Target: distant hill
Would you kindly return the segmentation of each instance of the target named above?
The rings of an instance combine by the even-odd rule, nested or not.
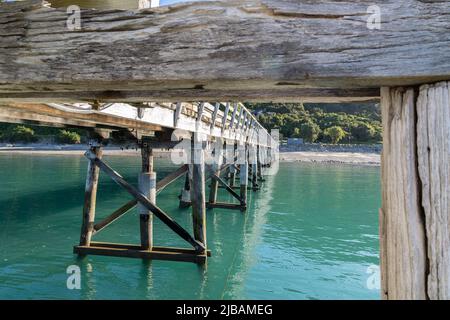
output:
[[[290,103],[246,103],[245,105],[257,116],[262,125],[269,129],[279,129],[284,138],[291,138],[289,137],[301,138],[309,142],[356,143],[378,143],[382,140],[381,113],[379,105],[372,103],[348,104],[312,104]]]

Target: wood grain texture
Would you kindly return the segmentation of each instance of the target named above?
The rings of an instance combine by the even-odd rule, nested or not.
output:
[[[368,9],[373,1],[243,0],[195,2],[137,11],[103,10],[82,10],[81,15],[81,31],[69,31],[66,26],[67,14],[64,9],[42,8],[40,0],[28,0],[18,3],[0,4],[0,99],[7,99],[62,99],[88,99],[94,96],[117,101],[138,100],[170,101],[207,98],[226,100],[271,100],[286,96],[295,99],[306,98],[317,101],[321,96],[327,98],[353,96],[368,99],[367,92],[345,91],[360,89],[366,90],[389,86],[429,83],[450,78],[450,36],[449,1],[389,0],[380,4],[382,24],[380,31],[367,29]]]
[[[426,230],[427,256],[429,264],[428,268],[427,287],[429,299],[450,299],[450,204],[449,200],[450,192],[450,141],[450,82],[443,82],[433,85],[425,85],[421,87],[417,103],[417,112],[418,116],[417,129],[418,161],[421,185],[422,203]]]
[[[426,238],[422,207],[420,201],[420,183],[418,173],[417,162],[416,125],[415,105],[416,93],[414,89],[394,88],[382,88],[381,99],[383,126],[382,181],[382,200],[381,238],[382,268],[381,276],[382,290],[382,297],[386,299],[427,299],[427,286],[426,275],[427,269]]]

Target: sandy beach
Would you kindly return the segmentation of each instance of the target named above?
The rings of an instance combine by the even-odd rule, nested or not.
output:
[[[318,163],[332,163],[339,164],[362,165],[380,165],[380,154],[371,153],[332,152],[310,152],[303,151],[301,152],[281,152],[279,158],[281,162],[295,162]],[[27,155],[55,156],[59,155],[68,156],[82,156],[85,152],[86,148],[66,149],[62,148],[60,149],[54,148],[48,149],[44,149],[28,147],[0,147],[0,155],[14,154]],[[104,148],[104,155],[108,156],[140,156],[140,151],[135,149],[122,150],[118,148]],[[158,158],[169,158],[169,151],[157,151],[154,155]]]

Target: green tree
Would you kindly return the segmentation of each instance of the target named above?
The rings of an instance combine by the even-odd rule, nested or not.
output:
[[[68,144],[78,144],[81,142],[81,138],[79,134],[75,132],[71,131],[64,130],[60,130],[56,138],[59,143]]]
[[[321,131],[320,127],[315,123],[311,121],[310,121],[303,123],[300,127],[300,137],[304,139],[306,141],[311,143],[316,141]]]
[[[330,139],[333,144],[337,144],[339,142],[345,137],[347,133],[339,126],[335,126],[328,128],[324,131],[324,135],[330,138]]]
[[[351,135],[358,141],[368,141],[373,139],[375,135],[376,131],[375,129],[371,124],[359,121],[357,122],[352,124],[350,130]]]
[[[33,129],[21,125],[17,125],[19,126],[10,127],[7,132],[3,135],[3,139],[6,141],[13,142],[20,142],[27,143],[34,142],[38,140],[35,134]]]

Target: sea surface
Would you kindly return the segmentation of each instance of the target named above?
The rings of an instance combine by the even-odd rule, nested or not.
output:
[[[208,248],[213,252],[205,268],[187,263],[93,256],[79,258],[71,252],[79,239],[87,160],[81,156],[0,155],[0,299],[379,299],[378,280],[378,209],[380,205],[380,171],[378,167],[367,167],[290,163],[281,163],[278,174],[268,177],[259,192],[249,192],[249,207],[247,213],[215,209],[207,213]],[[121,243],[139,243],[139,223],[137,214],[135,209],[96,236],[94,240]],[[130,196],[105,175],[101,175],[97,205],[97,222],[129,200]],[[158,195],[157,204],[190,232],[192,223],[190,211],[178,209],[178,196],[183,183],[183,178]],[[138,157],[110,156],[104,159],[131,183],[136,184],[140,166]],[[155,245],[190,247],[159,221],[154,221]],[[67,288],[67,269],[71,266],[78,266],[81,271],[81,290]],[[157,161],[158,179],[167,174],[175,167],[164,161]],[[220,201],[233,201],[222,189],[219,194]]]

